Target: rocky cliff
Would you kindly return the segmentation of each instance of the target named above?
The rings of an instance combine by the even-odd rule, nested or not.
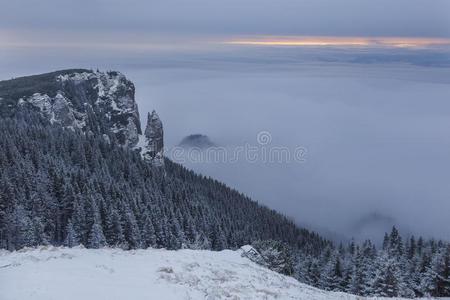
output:
[[[163,136],[162,123],[156,113],[150,113],[145,136],[142,135],[138,108],[135,99],[135,89],[134,84],[119,72],[114,71],[104,72],[78,69],[76,70],[66,70],[34,76],[23,77],[0,82],[0,112],[4,114],[26,108],[34,109],[40,112],[53,124],[58,124],[66,128],[81,130],[88,134],[99,134],[110,140],[112,139],[120,145],[141,151],[143,158],[157,165],[162,165],[163,159]],[[143,139],[145,144],[140,145]]]

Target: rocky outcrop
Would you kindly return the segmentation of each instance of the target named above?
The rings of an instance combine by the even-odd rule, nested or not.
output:
[[[102,126],[116,137],[118,143],[124,146],[132,147],[137,144],[141,130],[138,108],[134,98],[135,92],[134,84],[119,72],[100,72],[88,72],[67,74],[58,76],[57,79],[61,85],[62,91],[71,96],[71,101],[83,116],[85,119],[89,118],[88,114],[93,113],[95,119],[81,123],[85,130],[98,131],[102,131]],[[108,132],[100,132],[104,134]]]
[[[19,105],[22,106],[28,104],[40,110],[42,114],[46,116],[52,124],[57,123],[65,127],[73,129],[76,128],[80,128],[80,129],[85,127],[85,118],[83,114],[75,110],[72,105],[69,99],[67,99],[61,91],[58,91],[56,95],[53,97],[48,96],[47,94],[35,93],[31,96],[25,99],[25,101],[22,97],[19,101]]]
[[[147,125],[144,133],[145,139],[145,143],[141,153],[144,159],[150,162],[155,165],[161,166],[164,164],[163,153],[164,144],[163,141],[163,126],[161,121],[159,117],[155,111],[148,114]]]
[[[50,122],[59,124],[67,128],[78,129],[96,134],[113,134],[120,145],[132,147],[137,144],[141,131],[138,108],[134,98],[135,89],[133,83],[119,72],[95,72],[87,70],[83,72],[63,73],[54,77],[52,82],[45,83],[57,91],[52,96],[52,91],[35,93],[30,96],[21,97],[18,102],[19,106],[30,105],[40,110],[42,114],[49,118]]]
[[[109,141],[113,139],[121,146],[139,149],[144,159],[156,165],[163,165],[163,131],[162,122],[154,111],[149,116],[144,136],[142,134],[138,108],[135,99],[135,89],[134,84],[119,72],[113,71],[105,72],[85,70],[68,70],[26,77],[0,82],[0,96],[6,97],[9,103],[16,103],[15,107],[22,108],[27,107],[38,110],[53,124],[57,124],[73,130],[78,129],[90,134],[99,134]],[[20,89],[13,88],[20,85]]]

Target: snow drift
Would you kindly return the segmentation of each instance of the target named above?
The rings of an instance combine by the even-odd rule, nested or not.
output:
[[[0,300],[25,299],[44,300],[59,299],[109,299],[253,299],[362,299],[348,294],[327,292],[300,283],[294,279],[271,271],[254,263],[242,256],[242,250],[233,251],[227,250],[217,252],[202,250],[186,250],[170,251],[162,249],[154,249],[125,251],[118,249],[99,249],[41,247],[12,252],[0,251]]]

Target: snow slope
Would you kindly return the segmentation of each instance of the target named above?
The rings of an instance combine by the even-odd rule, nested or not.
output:
[[[0,300],[23,300],[27,299],[40,300],[62,299],[66,300],[79,299],[111,300],[116,299],[280,299],[356,299],[362,298],[342,293],[325,292],[300,283],[294,279],[271,271],[260,266],[241,256],[242,250],[235,251],[227,250],[219,252],[200,250],[188,250],[170,251],[162,249],[154,249],[127,251],[116,249],[98,249],[42,247],[35,249],[29,249],[13,252],[0,251]]]

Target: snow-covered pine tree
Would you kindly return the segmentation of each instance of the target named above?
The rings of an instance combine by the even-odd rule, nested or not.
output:
[[[399,295],[400,285],[397,275],[399,272],[398,268],[397,263],[394,259],[389,257],[386,253],[384,253],[377,257],[375,264],[375,276],[373,279],[372,288],[374,295],[378,296],[387,297],[396,297]]]
[[[106,215],[105,225],[105,229],[104,231],[106,239],[109,245],[110,245],[124,249],[129,249],[128,243],[125,238],[124,233],[123,227],[120,215],[116,208],[112,207]]]
[[[338,253],[333,253],[330,258],[328,262],[324,267],[321,273],[319,282],[319,286],[323,289],[330,291],[342,291],[343,273],[341,261]]]
[[[99,248],[105,247],[107,244],[105,236],[104,236],[102,228],[100,224],[99,224],[96,220],[92,226],[92,228],[89,237],[88,244],[90,248],[98,249]]]
[[[143,241],[144,247],[155,247],[156,245],[156,238],[155,229],[153,225],[153,223],[149,214],[147,213],[144,218],[142,232],[141,236]]]
[[[67,247],[73,247],[79,245],[79,240],[76,233],[71,220],[70,219],[66,227],[66,236],[63,245]]]
[[[283,274],[288,275],[292,275],[294,271],[294,267],[291,250],[285,243],[279,241],[271,240],[265,240],[261,241],[256,241],[251,244],[259,253],[263,259],[266,266],[270,269]]]
[[[448,246],[439,249],[433,254],[432,259],[430,265],[426,269],[425,273],[421,281],[421,291],[427,296],[437,297],[442,296],[450,296],[450,251]]]

